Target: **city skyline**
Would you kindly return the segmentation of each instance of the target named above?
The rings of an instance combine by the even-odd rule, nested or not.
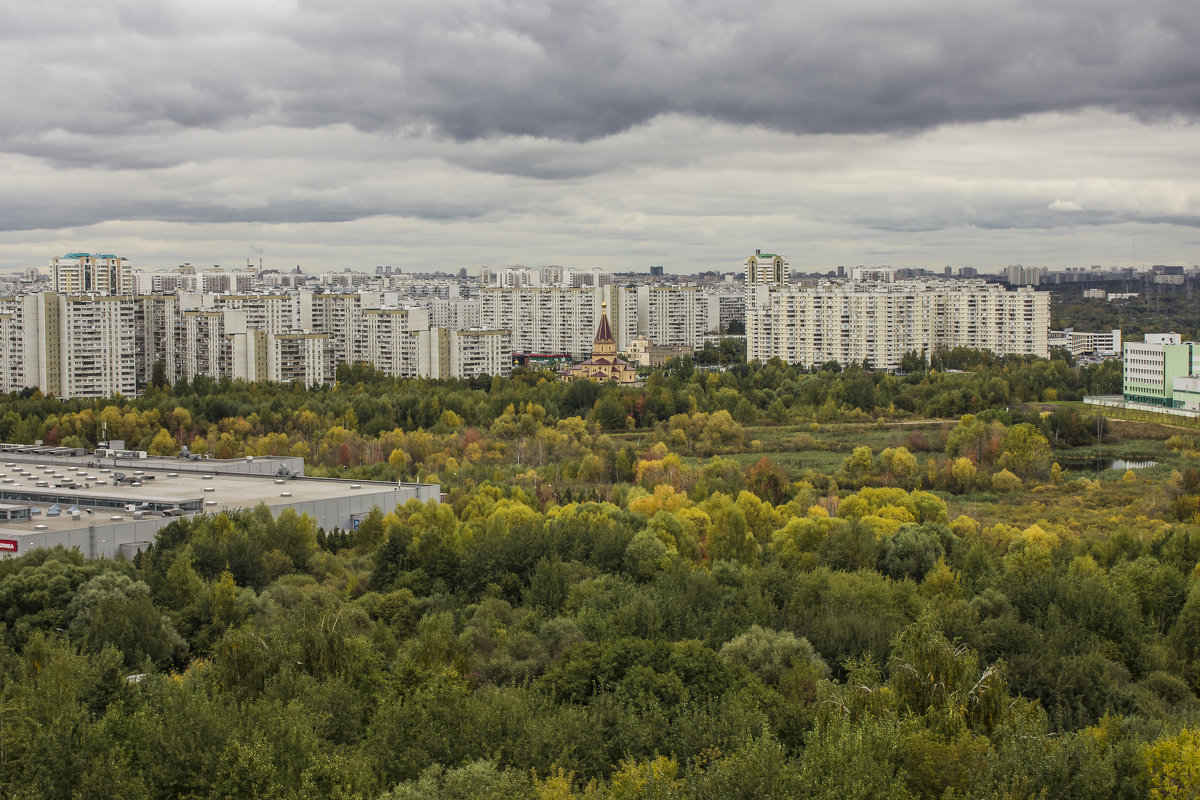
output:
[[[662,263],[668,272],[733,271],[757,246],[788,255],[794,271],[825,271],[838,264],[997,270],[1014,263],[1039,266],[1194,264],[1200,251],[1200,158],[1194,146],[1200,99],[1200,70],[1191,54],[1200,11],[1167,2],[1086,4],[1017,2],[985,9],[918,1],[841,10],[775,3],[741,10],[707,3],[596,4],[386,3],[185,6],[132,1],[84,10],[60,4],[0,12],[8,62],[0,95],[10,112],[0,129],[0,271],[42,265],[50,255],[97,250],[128,256],[135,267],[254,263],[319,272],[386,264],[416,273],[479,266],[563,264],[622,272]]]

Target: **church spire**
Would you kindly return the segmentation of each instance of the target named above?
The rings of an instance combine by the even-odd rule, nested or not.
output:
[[[616,344],[607,315],[607,304],[605,301],[602,305],[601,317],[595,337],[593,349],[593,357],[600,355],[616,356]]]

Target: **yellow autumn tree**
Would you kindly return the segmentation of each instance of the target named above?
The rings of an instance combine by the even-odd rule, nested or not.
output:
[[[1200,730],[1184,729],[1178,735],[1160,738],[1146,748],[1145,759],[1149,780],[1148,799],[1153,800],[1189,800],[1200,797]]]

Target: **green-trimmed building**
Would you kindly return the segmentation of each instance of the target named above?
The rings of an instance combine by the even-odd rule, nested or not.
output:
[[[1182,341],[1179,333],[1146,334],[1144,342],[1125,342],[1123,349],[1123,394],[1125,401],[1175,408],[1183,408],[1192,393],[1188,387],[1195,387],[1196,381],[1178,380],[1200,375],[1200,343]],[[1193,403],[1198,399],[1191,396]],[[1180,392],[1177,397],[1177,384]]]

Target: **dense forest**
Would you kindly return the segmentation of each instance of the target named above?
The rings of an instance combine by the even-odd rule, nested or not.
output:
[[[341,367],[337,386],[315,389],[196,380],[105,403],[63,402],[31,394],[6,398],[0,439],[92,446],[101,432],[156,453],[302,454],[319,474],[440,481],[447,500],[379,510],[353,532],[317,530],[307,518],[259,509],[176,520],[134,561],[87,561],[74,552],[47,550],[0,562],[0,797],[13,798],[1027,798],[1196,797],[1200,775],[1200,433],[1100,417],[1074,400],[1120,386],[1115,365],[1081,367],[1063,360],[1001,359],[967,351],[941,354],[904,377],[829,367],[811,373],[777,363],[704,371],[684,360],[634,388],[558,382],[543,372],[470,382],[399,381],[360,365]],[[1144,469],[1108,469],[1113,458],[1157,463]]]
[[[1168,332],[1179,332],[1185,341],[1195,341],[1200,338],[1200,309],[1196,302],[1196,282],[1190,281],[1182,286],[1140,284],[1131,288],[1140,296],[1122,300],[1084,299],[1080,290],[1068,286],[1057,287],[1052,296],[1052,316],[1056,329],[1069,327],[1079,331],[1100,331],[1119,329],[1125,341],[1141,341],[1145,333]]]

